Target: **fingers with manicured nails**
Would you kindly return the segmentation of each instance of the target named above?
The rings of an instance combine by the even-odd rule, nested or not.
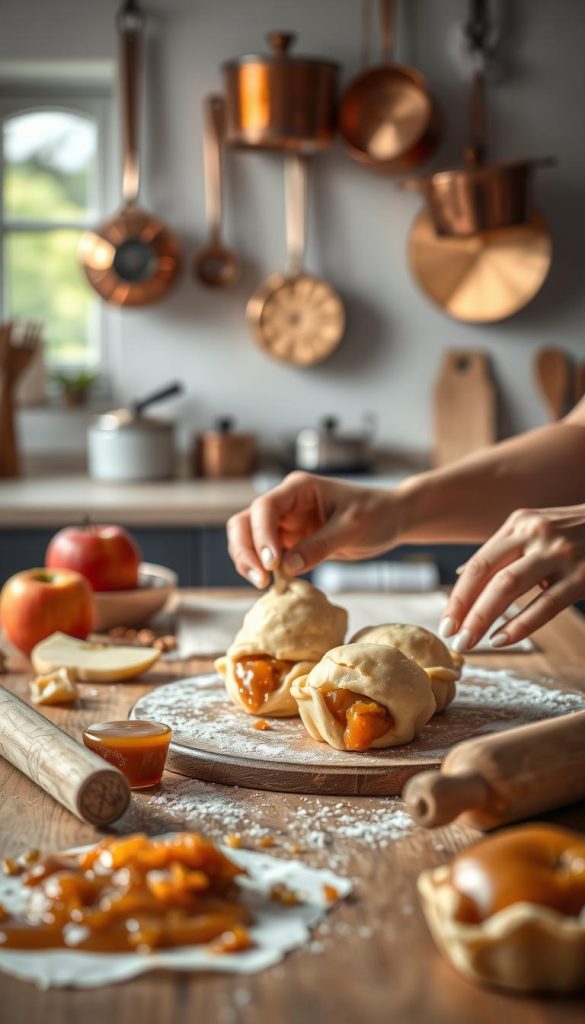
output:
[[[506,623],[505,628],[499,630],[491,638],[492,646],[498,648],[513,644],[529,636],[536,630],[540,628],[557,615],[560,611],[585,597],[585,584],[583,580],[574,574],[569,577],[555,583],[538,595],[517,615]]]
[[[250,508],[250,521],[252,540],[254,548],[264,569],[271,571],[279,566],[281,554],[281,544],[278,531],[278,520],[279,512],[277,502],[268,497],[255,499]]]
[[[312,568],[333,554],[351,538],[351,531],[343,522],[341,516],[332,516],[324,525],[309,537],[303,540],[287,553],[284,560],[284,570],[293,575],[297,575]]]
[[[532,554],[523,556],[497,571],[491,578],[477,598],[463,621],[459,638],[459,644],[455,643],[455,649],[463,649],[463,641],[467,650],[474,647],[497,619],[505,612],[512,602],[539,584],[543,576],[547,577],[559,568],[557,556],[550,554],[545,557]]]
[[[266,586],[269,581],[269,575],[262,566],[253,545],[249,512],[242,512],[231,517],[227,523],[228,551],[239,574],[250,581],[254,586],[260,589]]]
[[[446,638],[458,632],[475,601],[494,574],[520,554],[521,549],[515,539],[503,536],[500,530],[482,546],[465,565],[452,591],[440,625],[440,635]]]

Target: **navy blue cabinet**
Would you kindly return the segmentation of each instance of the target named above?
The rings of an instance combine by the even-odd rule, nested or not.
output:
[[[236,572],[227,551],[224,527],[172,528],[153,528],[129,527],[141,547],[144,560],[167,566],[177,572],[181,586],[188,587],[204,586],[213,587],[244,585],[245,581]],[[43,565],[45,550],[56,529],[52,528],[0,529],[0,584],[16,572],[26,568]],[[428,547],[402,546],[380,557],[386,560],[398,560],[425,552],[434,560],[439,568],[441,583],[449,583],[454,580],[456,567],[468,558],[475,548],[461,545],[434,545]]]

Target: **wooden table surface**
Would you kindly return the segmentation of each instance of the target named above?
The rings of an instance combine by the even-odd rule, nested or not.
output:
[[[439,830],[406,829],[382,844],[368,838],[328,835],[328,845],[309,849],[298,855],[312,866],[326,866],[332,857],[355,882],[355,896],[333,910],[311,944],[290,954],[281,964],[255,975],[211,975],[158,972],[118,985],[99,989],[39,991],[34,985],[0,974],[0,1018],[4,1024],[105,1024],[163,1024],[182,1021],[222,1024],[311,1024],[356,1022],[414,1024],[479,1024],[512,1018],[515,1024],[567,1024],[584,1020],[585,1002],[581,999],[533,999],[512,997],[479,988],[459,976],[435,949],[417,901],[415,882],[420,870],[442,863],[480,834],[455,823]],[[337,804],[340,799],[273,794],[186,782],[166,772],[160,793],[134,793],[131,808],[112,831],[125,833],[139,829],[152,833],[179,827],[198,829],[219,840],[227,832],[223,814],[208,812],[215,794],[241,806],[244,815],[276,836],[275,856],[283,855],[293,839],[300,806],[310,815],[323,812],[325,803]],[[4,761],[0,760],[0,856],[13,855],[33,846],[46,852],[99,840],[101,833],[79,821]],[[492,667],[512,667],[523,674],[546,673],[565,685],[585,692],[585,619],[568,610],[536,635],[540,650],[531,654],[485,654],[469,660]],[[45,709],[47,715],[77,738],[91,721],[123,718],[137,698],[152,686],[208,669],[208,662],[167,663],[149,676],[149,684],[82,685],[83,696],[74,710]],[[26,700],[31,667],[14,657],[2,683]],[[343,798],[352,814],[401,808],[401,801],[390,798]],[[552,819],[585,831],[585,804],[551,814]],[[184,791],[193,784],[193,809],[184,812]],[[165,804],[164,797],[180,791],[183,802]],[[197,798],[206,812],[197,815]]]

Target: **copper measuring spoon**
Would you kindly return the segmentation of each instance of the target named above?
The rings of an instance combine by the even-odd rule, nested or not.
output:
[[[233,286],[238,280],[241,272],[240,262],[234,251],[225,246],[222,240],[222,219],[223,149],[225,137],[225,99],[220,95],[213,94],[206,97],[204,104],[204,130],[203,141],[206,215],[208,226],[208,243],[196,256],[193,265],[194,275],[205,285],[213,288]]]

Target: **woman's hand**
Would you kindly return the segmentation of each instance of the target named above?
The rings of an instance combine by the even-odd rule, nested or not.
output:
[[[497,648],[512,644],[530,635],[566,607],[585,596],[585,505],[535,510],[518,510],[511,514],[500,529],[485,543],[465,565],[453,590],[441,624],[440,634],[446,638],[458,633],[451,645],[459,652],[473,648],[510,604],[536,586],[540,586],[542,592],[491,637],[491,645]]]
[[[274,489],[253,501],[249,508],[230,518],[227,525],[228,549],[239,573],[259,588],[269,583],[269,571],[282,566],[289,575],[297,575],[310,569],[326,558],[357,560],[386,551],[392,544],[401,527],[401,503],[399,495],[395,492],[357,486],[303,472],[292,472]]]

